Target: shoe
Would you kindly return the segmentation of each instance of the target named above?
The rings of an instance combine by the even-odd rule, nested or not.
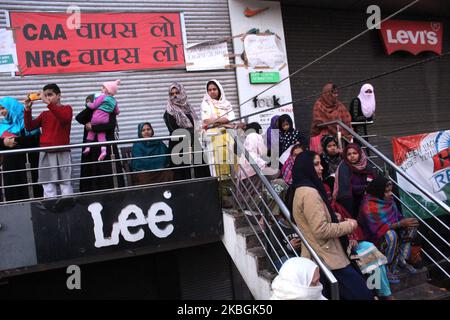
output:
[[[85,156],[86,155],[90,153],[90,147],[86,147],[84,151],[82,152]]]
[[[392,273],[388,270],[387,269],[387,274],[388,280],[390,284],[399,284],[400,282],[400,280],[396,274]]]
[[[104,160],[107,155],[107,153],[106,152],[102,152],[99,157],[98,160],[99,161],[100,161]]]
[[[398,265],[401,268],[405,270],[409,273],[411,274],[415,274],[417,273],[417,269],[416,269],[412,266],[406,262],[404,258],[399,258]]]

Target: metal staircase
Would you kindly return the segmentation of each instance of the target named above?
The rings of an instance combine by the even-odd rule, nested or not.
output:
[[[285,245],[289,236],[280,228],[276,218],[270,208],[275,203],[295,234],[305,243],[315,261],[327,279],[321,279],[322,283],[330,289],[332,299],[339,299],[338,286],[337,281],[308,244],[295,224],[289,221],[290,213],[270,183],[246,151],[242,149],[242,142],[237,139],[238,150],[242,151],[251,165],[261,183],[251,185],[251,190],[238,188],[238,179],[233,177],[231,190],[235,203],[234,209],[224,211],[224,233],[223,242],[252,293],[255,299],[268,299],[271,293],[270,286],[279,269],[277,262],[282,262],[282,256],[298,256],[298,253]],[[394,298],[400,300],[450,300],[450,294],[444,286],[450,284],[450,244],[446,239],[450,238],[448,223],[430,212],[431,219],[424,220],[401,200],[399,196],[395,195],[396,199],[401,202],[409,212],[405,213],[417,218],[421,223],[418,233],[422,241],[422,255],[426,264],[414,274],[409,274],[404,271],[399,274],[400,283],[396,285],[390,285]],[[336,121],[323,125],[335,125],[346,130],[373,155],[369,160],[378,171],[392,181],[396,186],[400,188],[395,178],[388,173],[395,172],[419,189],[437,206],[444,209],[450,218],[450,208],[444,203],[436,198],[411,178],[366,140],[340,121]],[[373,160],[382,160],[382,167]],[[242,263],[243,260],[248,260],[253,263]],[[236,239],[234,243],[229,242],[230,238]],[[411,194],[405,193],[415,200]],[[423,209],[429,211],[426,207],[422,205]],[[257,185],[263,186],[258,189]]]

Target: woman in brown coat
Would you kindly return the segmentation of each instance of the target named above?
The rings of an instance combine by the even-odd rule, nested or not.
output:
[[[292,210],[295,221],[309,243],[315,251],[331,271],[338,281],[340,296],[343,300],[373,300],[373,293],[367,288],[365,280],[359,270],[351,264],[346,252],[349,244],[348,237],[357,227],[357,222],[352,219],[340,222],[332,209],[327,197],[323,183],[320,178],[323,170],[319,155],[310,151],[305,151],[296,158],[293,170],[293,188],[295,188]],[[302,246],[302,256],[310,258],[309,253],[306,248]]]

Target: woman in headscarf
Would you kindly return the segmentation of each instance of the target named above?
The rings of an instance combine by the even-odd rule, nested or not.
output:
[[[364,195],[364,193],[369,182],[372,181],[375,175],[373,171],[369,166],[367,157],[359,145],[355,144],[350,144],[343,150],[343,160],[336,171],[334,184],[333,199],[335,200],[340,204],[356,219],[358,215],[360,205]]]
[[[272,138],[274,138],[273,142],[279,143],[279,132],[277,131],[279,128],[279,122],[278,122],[280,115],[276,115],[271,118],[271,122],[269,127],[266,132],[266,139],[268,152],[268,156],[272,155],[271,154],[272,142]]]
[[[374,90],[373,86],[370,84],[364,84],[361,88],[358,97],[354,98],[351,103],[350,108],[350,113],[352,118],[352,122],[362,122],[371,121],[376,108],[376,104]],[[359,125],[355,125],[353,126],[356,132],[361,135],[367,135],[367,124],[361,124]]]
[[[260,201],[258,198],[258,193],[263,193],[263,185],[262,181],[258,176],[243,152],[240,157],[238,163],[239,163],[238,176],[238,198],[240,202],[244,204],[248,203],[247,208],[254,211],[258,214],[258,209],[256,208],[252,199],[256,202],[259,208]],[[268,166],[268,163],[263,158],[268,153],[262,135],[255,132],[251,132],[246,136],[243,146],[257,166],[258,166],[262,173],[270,180],[276,179],[279,175],[279,170]]]
[[[279,154],[282,155],[291,145],[301,143],[299,144],[305,145],[304,139],[299,131],[294,128],[292,118],[286,114],[282,114],[278,120],[279,124]]]
[[[376,177],[369,185],[367,189],[367,193],[364,197],[359,215],[358,220],[362,227],[366,239],[374,243],[386,257],[388,261],[388,277],[391,283],[398,283],[400,279],[396,276],[397,266],[407,269],[411,273],[417,272],[413,267],[406,262],[409,258],[411,251],[411,240],[414,238],[416,230],[419,226],[417,219],[413,218],[404,218],[398,209],[392,196],[392,183],[384,177]]]
[[[183,141],[179,140],[170,140],[169,143],[171,166],[175,168],[174,173],[175,180],[184,180],[192,178],[190,168],[177,169],[177,167],[183,167],[193,165],[198,165],[205,164],[199,137],[199,134],[201,125],[198,117],[192,105],[188,102],[186,90],[182,84],[175,82],[169,86],[169,97],[167,101],[166,110],[163,117],[170,135],[187,135],[190,144],[184,147],[191,147],[195,154],[191,155],[187,154],[172,154],[175,146]],[[209,168],[205,166],[194,167],[195,178],[204,177],[209,176]],[[183,148],[180,153],[187,153],[187,148]]]
[[[98,190],[111,189],[115,187],[114,179],[116,179],[118,187],[125,186],[123,175],[113,176],[113,171],[121,175],[122,171],[122,167],[118,161],[114,163],[111,162],[111,153],[112,151],[116,159],[120,159],[118,145],[114,145],[111,149],[110,145],[107,149],[107,155],[104,161],[98,161],[101,151],[101,147],[97,146],[91,147],[89,154],[81,154],[80,178],[85,178],[80,180],[79,188],[80,192],[86,192]],[[87,107],[87,103],[94,101],[96,95],[92,94],[85,98],[85,108],[75,117],[76,121],[84,126],[83,139],[84,143],[88,142],[87,138],[89,131],[100,132],[105,132],[107,141],[112,141],[116,140],[115,130],[117,126],[116,113],[110,113],[108,123],[102,124],[92,125],[91,121],[93,114],[93,110]],[[95,176],[104,176],[100,177],[95,178]],[[115,166],[114,171],[112,166]]]
[[[285,182],[289,185],[293,184],[292,183],[292,171],[296,157],[302,152],[306,149],[305,148],[304,146],[298,143],[293,145],[290,149],[290,155],[289,157],[283,165],[281,171],[282,177]]]
[[[213,176],[227,177],[230,173],[230,163],[234,163],[233,146],[232,138],[226,133],[226,129],[236,129],[240,126],[229,121],[235,118],[235,115],[231,103],[226,99],[224,90],[221,85],[216,79],[208,81],[206,87],[206,91],[201,106],[201,115],[203,127],[205,128],[205,139],[207,146],[209,163],[211,164],[211,172]]]
[[[342,160],[341,153],[342,152],[338,147],[338,143],[336,138],[330,135],[324,135],[321,140],[323,151],[321,155],[320,154],[322,166],[324,167],[323,174],[323,180],[330,188],[332,195],[334,187],[335,174],[339,165]]]
[[[298,257],[293,257],[286,261],[282,266],[272,283],[272,288],[273,294],[270,300],[327,300],[322,294],[323,287],[320,281],[320,274],[318,266],[314,262],[309,259]]]
[[[351,127],[351,116],[344,104],[338,100],[338,93],[337,86],[331,83],[327,83],[322,90],[322,94],[320,97],[315,103],[313,109],[311,132],[310,149],[320,154],[322,152],[321,137],[326,134],[334,136],[337,136],[337,129],[336,125],[330,125],[323,127],[318,127],[318,125],[324,123],[335,120],[342,120],[347,126]],[[342,130],[343,135],[350,141],[352,137],[346,130]]]
[[[292,207],[292,213],[296,223],[307,241],[331,271],[338,281],[339,285],[339,292],[342,299],[346,300],[373,299],[373,293],[367,289],[365,280],[358,269],[351,264],[347,254],[349,247],[348,235],[352,234],[357,227],[357,222],[351,218],[340,223],[328,199],[324,185],[320,178],[323,171],[319,155],[311,151],[305,151],[299,155],[295,161],[293,172],[293,182],[292,187],[295,191]],[[310,259],[310,254],[307,248],[302,245],[302,256]]]
[[[39,129],[29,132],[24,127],[24,106],[17,99],[10,97],[5,97],[0,100],[0,114],[4,117],[0,125],[0,148],[4,149],[15,148],[28,148],[39,147]],[[26,171],[13,172],[9,173],[6,171],[19,170],[26,170],[26,154],[11,154],[3,157],[3,176],[4,180],[6,201],[20,200],[31,198],[27,186],[9,188],[9,186],[28,183]],[[38,168],[39,153],[28,153],[29,160],[32,168]],[[33,188],[34,197],[42,197],[42,189],[41,185],[34,185]],[[38,178],[38,170],[31,170],[32,182],[36,183]]]
[[[168,167],[169,163],[168,147],[161,141],[145,141],[134,143],[132,149],[132,158],[148,157],[150,158],[133,159],[131,162],[131,169],[135,172],[162,169]],[[173,171],[165,170],[164,171],[148,172],[143,172],[132,174],[132,180],[134,185],[148,184],[171,181],[173,178]],[[138,124],[138,138],[148,138],[153,137],[154,133],[152,125],[148,122]],[[160,157],[154,157],[160,155]]]

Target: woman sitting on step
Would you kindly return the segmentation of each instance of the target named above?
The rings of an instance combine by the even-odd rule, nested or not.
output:
[[[412,274],[417,270],[406,262],[409,258],[411,253],[411,242],[415,235],[419,224],[416,218],[404,218],[398,209],[392,197],[392,182],[381,176],[375,179],[368,185],[367,192],[361,205],[358,221],[363,230],[366,240],[375,244],[386,257],[388,261],[387,270],[389,281],[392,283],[400,283],[397,274],[397,266],[405,269]]]

